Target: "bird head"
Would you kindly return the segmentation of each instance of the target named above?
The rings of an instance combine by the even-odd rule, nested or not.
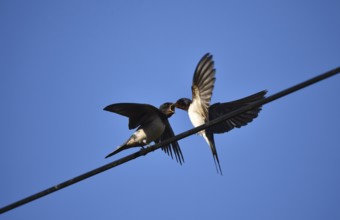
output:
[[[188,111],[188,109],[190,105],[193,102],[190,99],[186,98],[182,98],[178,100],[177,100],[175,104],[175,107],[183,110]]]
[[[175,113],[175,105],[174,103],[166,102],[168,103],[163,103],[159,108],[161,112],[169,118],[170,117]]]

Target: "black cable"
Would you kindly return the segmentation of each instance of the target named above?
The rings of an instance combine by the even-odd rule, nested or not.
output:
[[[187,131],[179,134],[160,143],[151,146],[105,165],[73,178],[49,188],[40,192],[8,205],[0,209],[0,214],[1,214],[25,204],[52,193],[66,187],[81,181],[112,168],[129,161],[141,156],[143,156],[151,152],[160,148],[161,146],[170,144],[171,142],[179,140],[212,126],[235,116],[259,106],[264,105],[275,100],[292,93],[297,91],[308,86],[330,77],[340,73],[340,67],[339,67],[322,74],[277,93],[266,98],[253,103],[236,110],[211,121],[210,121],[205,124]]]

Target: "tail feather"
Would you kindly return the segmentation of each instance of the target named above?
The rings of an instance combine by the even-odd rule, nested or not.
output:
[[[219,172],[222,176],[223,175],[219,160],[217,150],[215,145],[213,133],[212,132],[208,132],[206,131],[203,135],[204,138],[210,147],[211,150],[213,155],[215,166],[218,174]]]
[[[121,145],[123,146],[118,146],[117,149],[112,152],[105,157],[106,158],[110,157],[128,148],[126,148],[126,145]]]

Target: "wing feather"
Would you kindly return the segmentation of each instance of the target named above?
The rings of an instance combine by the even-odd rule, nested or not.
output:
[[[180,147],[177,141],[173,141],[175,142],[172,142],[168,145],[162,147],[161,149],[166,153],[173,158],[173,154],[174,155],[177,162],[181,164],[185,163],[184,162],[184,158]],[[161,142],[166,140],[170,138],[175,136],[175,135],[169,122],[168,119],[166,119],[164,120],[165,126],[166,124],[165,130],[161,136],[158,140],[158,142]]]
[[[116,103],[118,104],[113,104],[105,107],[104,110],[107,111],[119,114],[125,116],[129,118],[129,129],[133,129],[136,128],[150,119],[153,114],[159,114],[159,110],[155,107],[151,105],[147,104],[131,103]]]
[[[244,98],[230,102],[220,103],[216,103],[209,108],[209,119],[212,120],[229,113],[235,110],[251,103],[265,98],[266,90],[259,92]],[[239,128],[246,125],[251,122],[257,117],[263,106],[258,107],[250,110],[234,117],[216,125],[208,129],[214,133],[222,133],[227,132],[235,128]]]
[[[197,66],[193,77],[192,88],[192,98],[193,102],[199,103],[199,105],[197,105],[197,111],[201,113],[204,116],[205,120],[208,120],[208,108],[209,108],[215,81],[215,72],[213,57],[211,54],[207,53],[202,57]]]

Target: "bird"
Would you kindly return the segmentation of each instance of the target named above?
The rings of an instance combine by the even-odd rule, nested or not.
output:
[[[178,99],[175,103],[175,107],[187,111],[191,122],[195,128],[197,127],[219,117],[251,103],[265,98],[266,90],[264,90],[241,99],[229,102],[210,104],[216,78],[215,76],[216,72],[214,65],[213,57],[210,53],[206,53],[201,59],[197,65],[194,74],[191,88],[192,92],[192,100],[188,98],[184,98]],[[214,160],[217,171],[222,175],[222,171],[214,139],[214,134],[227,132],[235,128],[239,128],[246,125],[259,115],[258,114],[261,110],[261,106],[259,106],[213,126],[202,131],[198,132],[206,141],[210,147]]]
[[[175,112],[175,107],[174,103],[166,102],[159,107],[159,109],[154,106],[148,104],[132,103],[119,103],[108,105],[103,110],[115,113],[125,116],[129,118],[129,122],[128,126],[130,130],[137,128],[137,130],[131,135],[129,139],[112,152],[105,157],[106,158],[110,157],[124,150],[134,147],[142,147],[148,144],[153,141],[157,143],[161,142],[174,136],[174,133],[170,124],[168,120]],[[181,164],[185,161],[180,147],[177,141],[175,141],[161,148],[163,151],[173,158],[173,153],[177,161]]]

